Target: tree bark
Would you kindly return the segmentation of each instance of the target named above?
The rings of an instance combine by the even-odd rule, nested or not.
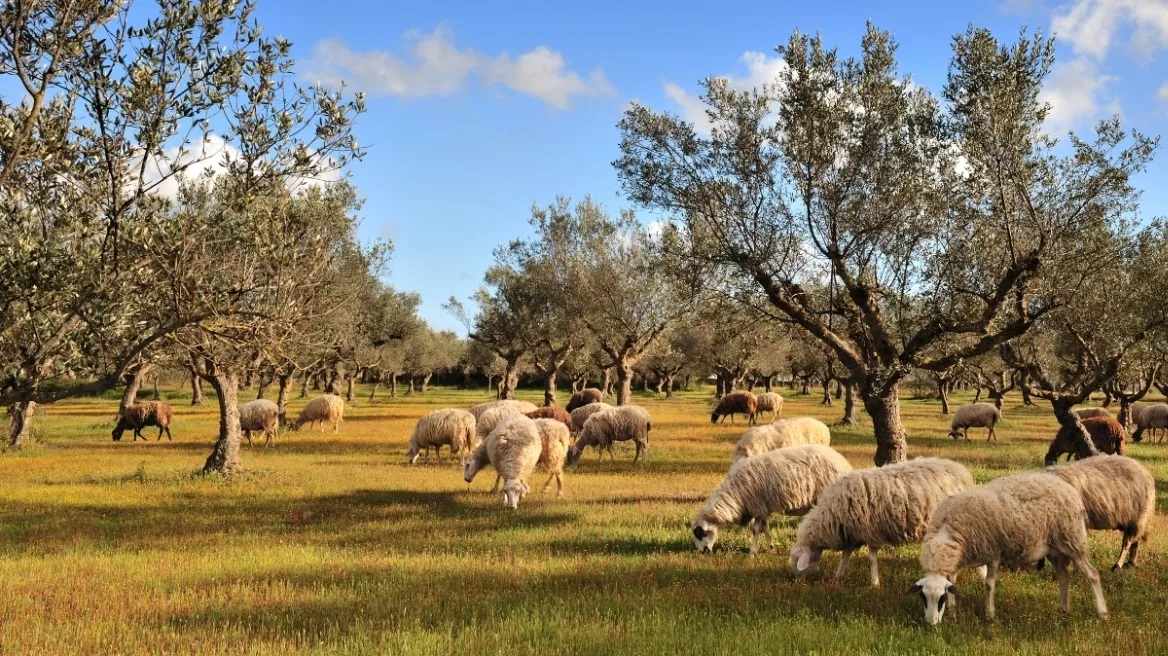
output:
[[[831,383],[831,379],[824,379],[822,383],[823,397],[820,404],[822,406],[831,407],[833,406],[833,402],[830,389]]]
[[[613,392],[613,383],[611,373],[611,368],[605,368],[603,371],[602,384],[601,388],[603,391],[604,398],[611,397]]]
[[[308,391],[311,377],[313,376],[309,372],[305,372],[303,379],[300,393],[299,398],[306,398],[308,395]]]
[[[518,382],[518,367],[520,357],[505,358],[505,371],[499,383],[498,399],[515,399],[515,392]]]
[[[1073,430],[1081,450],[1095,456],[1099,455],[1100,453],[1077,414],[1073,410],[1073,406],[1081,402],[1083,398],[1072,398],[1049,399],[1061,429],[1065,428]]]
[[[242,471],[240,456],[240,445],[241,433],[238,406],[238,397],[239,375],[233,371],[214,368],[206,378],[216,392],[219,400],[220,420],[219,434],[212,452],[207,459],[203,469],[204,473],[219,473],[228,475]]]
[[[617,405],[619,406],[628,404],[631,399],[631,381],[633,373],[632,368],[633,363],[623,360],[616,365],[617,381],[616,389],[617,397]]]
[[[190,382],[192,393],[191,405],[202,405],[204,401],[202,386],[202,380],[197,371],[193,368],[189,368]]]
[[[665,399],[672,399],[674,392],[674,386],[675,374],[669,374],[665,376]]]
[[[25,399],[12,404],[7,411],[9,417],[8,438],[8,447],[12,449],[21,449],[27,444],[31,433],[31,420],[37,405],[36,401]]]
[[[325,393],[327,394],[340,395],[340,387],[339,382],[342,376],[342,372],[339,367],[331,370],[329,374],[325,388]]]
[[[369,401],[372,402],[373,401],[381,383],[381,375],[379,374],[373,378],[373,386],[371,392],[369,396]]]
[[[1036,406],[1029,391],[1025,385],[1023,385],[1020,390],[1023,398],[1023,402],[1025,406]]]
[[[159,388],[159,382],[160,374],[156,373],[153,378],[153,400],[157,401],[161,399]]]
[[[273,381],[275,377],[275,375],[268,377],[261,371],[258,376],[257,399],[264,399],[266,391]]]
[[[860,391],[866,410],[872,419],[877,448],[873,462],[878,466],[904,461],[907,457],[907,446],[906,435],[900,418],[898,394],[898,385],[892,385],[889,389],[881,391],[866,389],[862,385]]]
[[[841,425],[852,426],[856,425],[855,410],[856,391],[854,383],[849,382],[845,385],[844,404],[844,414],[840,422]]]
[[[558,365],[545,373],[544,406],[555,406],[557,398],[557,378],[559,370]],[[573,385],[576,383],[573,380]]]
[[[407,375],[407,388],[404,396],[411,396],[414,394],[415,386],[415,378],[411,375]]]
[[[287,424],[286,415],[286,409],[289,392],[291,378],[291,374],[279,374],[276,378],[278,387],[277,396],[277,401],[279,426],[284,426]]]
[[[126,382],[126,386],[119,407],[118,413],[119,417],[124,413],[127,408],[135,403],[144,377],[150,370],[150,365],[141,365],[136,367],[129,373]]]
[[[937,384],[938,392],[938,396],[942,406],[942,412],[945,416],[951,414],[950,405],[948,395],[949,381],[946,379],[938,379]]]
[[[769,393],[774,391],[774,375],[768,375],[765,379],[765,392]]]
[[[352,403],[355,399],[355,379],[353,375],[348,375],[346,378],[346,393],[345,398],[347,403]]]
[[[311,387],[312,391],[319,391],[321,390],[323,374],[322,372],[318,372],[312,375],[312,383]]]
[[[429,385],[433,375],[432,371],[421,377],[420,384],[420,393],[425,394],[429,389]]]
[[[1110,390],[1104,390],[1104,400],[1102,404],[1102,408],[1110,408],[1114,401],[1114,397]]]

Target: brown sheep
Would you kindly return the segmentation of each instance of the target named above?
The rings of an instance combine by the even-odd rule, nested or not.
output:
[[[125,429],[133,429],[134,442],[140,437],[144,440],[148,439],[141,434],[141,428],[149,426],[155,426],[159,427],[158,441],[165,430],[168,440],[173,440],[169,426],[172,419],[172,408],[164,402],[158,401],[152,401],[139,404],[130,405],[118,418],[118,422],[112,433],[112,441],[120,441]]]
[[[567,426],[569,431],[573,431],[573,422],[570,414],[565,410],[555,406],[545,406],[524,414],[531,419],[538,419],[545,418],[557,420]]]
[[[757,404],[755,395],[748,391],[734,391],[722,397],[711,415],[711,423],[716,424],[721,416],[723,423],[726,416],[730,416],[733,424],[733,415],[738,414],[746,415],[750,424],[754,424],[757,412]]]
[[[1081,420],[1082,425],[1086,428],[1096,448],[1102,453],[1124,455],[1126,435],[1122,425],[1112,417],[1091,417]],[[1046,466],[1054,465],[1063,454],[1070,454],[1070,459],[1079,459],[1091,456],[1073,433],[1071,428],[1063,427],[1058,431],[1044,459]]]
[[[602,390],[597,388],[586,388],[573,394],[568,403],[565,409],[568,413],[577,408],[582,407],[591,403],[602,402],[604,394]]]

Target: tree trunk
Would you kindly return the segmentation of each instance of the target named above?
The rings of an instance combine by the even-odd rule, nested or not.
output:
[[[632,367],[633,363],[626,361],[621,361],[616,365],[617,380],[616,389],[618,406],[625,405],[629,403],[631,399],[631,382],[633,374]]]
[[[822,383],[823,397],[820,404],[822,406],[831,407],[833,406],[833,402],[830,389],[831,379],[824,379]]]
[[[1025,406],[1035,406],[1035,404],[1030,393],[1028,389],[1023,385],[1020,390],[1023,398],[1023,402]]]
[[[239,375],[233,371],[213,371],[206,378],[217,394],[219,400],[220,420],[219,434],[212,452],[206,461],[203,470],[204,474],[215,472],[228,475],[242,471],[239,446],[241,437],[240,420],[238,406],[238,395]]]
[[[646,375],[642,377],[642,391],[648,394],[650,385],[649,382],[649,377]]]
[[[942,406],[942,412],[945,416],[951,414],[950,404],[948,396],[949,380],[942,379],[937,381],[938,392],[938,396]]]
[[[245,372],[245,376],[243,384],[242,389],[249,389],[252,387],[253,379],[253,372],[251,368],[248,368]]]
[[[433,373],[428,373],[421,377],[420,384],[420,393],[424,394],[429,391],[429,386]]]
[[[716,375],[715,386],[716,384],[715,393],[715,399],[721,399],[725,394],[725,384],[723,375],[720,373]]]
[[[1112,393],[1108,390],[1104,390],[1104,400],[1102,404],[1102,408],[1110,408],[1114,401],[1114,397]]]
[[[373,378],[373,386],[371,392],[369,396],[369,401],[373,403],[373,401],[381,383],[381,375],[379,374]]]
[[[31,420],[37,405],[35,401],[25,399],[12,404],[7,411],[9,418],[8,447],[12,449],[21,449],[26,445],[30,436]]]
[[[898,386],[894,385],[882,394],[875,390],[868,390],[861,386],[860,392],[866,409],[872,420],[877,447],[874,462],[878,467],[903,461],[907,458],[907,447],[906,436],[900,417],[898,394]]]
[[[665,376],[665,395],[666,399],[672,399],[674,391],[674,384],[675,374],[669,374]]]
[[[202,380],[197,371],[193,368],[189,368],[190,382],[192,393],[191,405],[202,405],[204,401],[202,386]]]
[[[544,406],[552,406],[556,404],[557,386],[557,379],[559,368],[560,367],[556,366],[545,373]],[[575,385],[574,380],[572,385]]]
[[[160,374],[156,373],[153,379],[153,400],[157,401],[161,400],[159,388],[159,382]]]
[[[274,374],[270,377],[261,372],[258,379],[257,395],[256,399],[264,399],[267,388],[269,387],[274,380],[275,376]]]
[[[353,375],[348,375],[346,378],[346,394],[345,396],[346,402],[351,404],[355,399],[355,379]]]
[[[655,393],[657,396],[661,396],[663,392],[665,384],[665,380],[663,376],[658,376],[656,380],[655,389]]]
[[[810,383],[810,377],[804,377],[801,379],[802,387],[801,385],[800,395],[809,395],[810,393],[809,389]]]
[[[286,409],[291,378],[291,374],[281,374],[276,377],[278,388],[276,401],[278,409],[279,426],[284,426],[287,424],[286,415]]]
[[[136,367],[127,376],[125,389],[119,407],[118,413],[119,417],[125,412],[126,408],[135,403],[144,377],[151,367],[148,365],[141,365]]]
[[[312,391],[320,391],[322,386],[323,372],[318,372],[312,375],[312,385],[311,387]]]
[[[1117,421],[1123,426],[1125,430],[1128,430],[1131,420],[1131,402],[1127,396],[1120,396],[1120,410],[1117,416]]]
[[[505,371],[499,383],[499,388],[498,399],[515,399],[515,392],[518,382],[518,371],[519,357],[505,358]]]
[[[769,393],[774,391],[774,375],[768,375],[765,379],[765,392]]]
[[[976,403],[980,401],[982,397],[983,393],[983,389],[981,385],[979,385],[975,388],[976,390],[975,397],[973,402]]]
[[[835,399],[838,400],[842,399],[843,395],[843,384],[837,379],[835,382],[836,384],[834,396]]]
[[[412,396],[414,392],[415,388],[415,379],[413,375],[407,375],[407,389],[404,396]]]
[[[844,414],[840,422],[841,425],[852,426],[856,425],[855,411],[856,389],[853,383],[849,382],[845,385],[844,404]]]
[[[341,368],[338,367],[331,370],[329,374],[325,388],[325,393],[327,394],[340,395],[340,387],[339,383],[342,376]]]
[[[310,381],[312,377],[311,373],[305,372],[302,382],[299,398],[305,398],[308,396],[308,392]]]
[[[613,385],[611,373],[611,368],[606,368],[603,370],[602,387],[604,399],[605,398],[611,397],[613,392]]]
[[[1081,399],[1060,399],[1058,400],[1050,400],[1061,430],[1065,428],[1074,430],[1078,447],[1077,453],[1090,453],[1092,457],[1100,454],[1100,453],[1077,414],[1073,411],[1072,407],[1083,400]]]
[[[391,398],[396,398],[397,394],[398,382],[398,374],[395,372],[391,373],[390,382],[391,382],[390,393]]]

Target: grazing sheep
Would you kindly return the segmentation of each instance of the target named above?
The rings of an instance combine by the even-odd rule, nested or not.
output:
[[[959,406],[951,419],[951,429],[949,436],[954,439],[963,436],[969,442],[968,429],[972,427],[983,427],[988,429],[987,441],[996,441],[996,434],[995,427],[1001,418],[1000,410],[990,403],[976,403]]]
[[[528,417],[534,419],[539,419],[546,418],[553,419],[562,423],[568,428],[570,433],[573,428],[573,423],[571,415],[565,410],[555,406],[545,406],[524,414]]]
[[[519,414],[530,412],[537,408],[534,403],[512,399],[501,399],[482,403],[472,406],[468,411],[478,420],[484,412],[492,408],[503,406],[509,406],[517,408]]]
[[[443,409],[430,412],[419,419],[410,437],[407,455],[409,464],[415,464],[420,454],[424,449],[427,463],[432,447],[441,462],[441,446],[449,446],[452,454],[462,452],[465,458],[472,448],[475,439],[476,423],[474,416],[468,411],[457,409]]]
[[[322,434],[324,432],[325,422],[332,422],[334,429],[334,434],[339,431],[339,423],[343,420],[344,402],[340,396],[328,394],[313,399],[304,407],[295,421],[290,424],[291,430],[299,430],[303,424],[309,423],[311,429],[319,420]]]
[[[755,395],[748,391],[735,391],[725,395],[720,399],[711,415],[711,424],[717,424],[720,416],[724,422],[725,417],[729,416],[733,424],[735,414],[742,414],[746,415],[750,424],[754,424],[757,411],[757,405]]]
[[[751,555],[758,551],[759,535],[767,532],[770,514],[799,515],[807,513],[829,487],[853,469],[844,457],[829,447],[821,445],[804,445],[767,452],[744,460],[732,466],[723,482],[709,498],[696,515],[691,531],[696,548],[703,553],[711,553],[722,525],[751,523],[752,534]]]
[[[578,408],[594,403],[598,403],[603,401],[604,395],[603,390],[596,388],[587,388],[574,393],[571,397],[565,409],[569,413]]]
[[[1068,483],[1078,491],[1086,509],[1088,527],[1093,530],[1119,530],[1123,533],[1121,551],[1111,570],[1136,565],[1139,546],[1149,538],[1150,522],[1155,513],[1156,490],[1154,477],[1142,464],[1130,457],[1105,455],[1083,459],[1073,463],[1055,466],[1048,470]]]
[[[1137,415],[1135,412],[1135,406],[1132,407],[1132,415],[1137,427],[1132,436],[1134,442],[1139,443],[1142,439],[1143,430],[1150,430],[1154,433],[1156,429],[1168,429],[1168,404],[1156,404],[1148,405],[1141,410]]]
[[[1111,417],[1110,411],[1106,408],[1100,407],[1090,407],[1086,408],[1079,408],[1073,410],[1077,416],[1081,419],[1097,417]]]
[[[539,461],[542,450],[541,435],[535,421],[521,415],[513,415],[502,422],[490,433],[480,449],[485,450],[487,461],[496,469],[497,477],[504,480],[502,492],[504,505],[515,510],[520,500],[525,497],[529,489],[526,480]],[[479,454],[469,459],[464,468],[464,480],[470,484],[485,462]]]
[[[557,485],[557,498],[563,495],[563,471],[571,441],[570,433],[567,426],[561,421],[551,418],[538,418],[534,420],[540,434],[542,450],[537,465],[547,471],[551,475],[540,492],[545,492],[554,479]]]
[[[765,412],[772,412],[772,421],[777,419],[781,413],[784,400],[782,396],[773,392],[765,392],[760,394],[756,395],[756,414],[761,415]]]
[[[1135,403],[1130,405],[1129,414],[1129,422],[1128,427],[1134,426],[1138,428],[1142,420],[1144,411],[1156,404],[1147,404]],[[1148,428],[1150,434],[1155,437],[1158,431],[1154,428]],[[1142,433],[1141,438],[1142,441]]]
[[[821,495],[818,502],[798,527],[796,543],[791,552],[791,566],[798,574],[816,569],[824,550],[839,550],[843,553],[834,577],[838,580],[843,577],[852,552],[861,546],[868,546],[871,583],[874,587],[880,584],[877,560],[879,548],[919,542],[924,536],[934,511],[949,496],[974,487],[974,480],[965,467],[951,460],[936,458],[919,458],[876,468],[854,471],[844,476]]]
[[[932,626],[941,622],[947,603],[951,603],[957,592],[952,582],[959,569],[985,567],[986,617],[991,620],[995,614],[994,595],[999,567],[1004,564],[1031,565],[1045,558],[1052,560],[1060,586],[1060,609],[1065,613],[1069,606],[1069,577],[1072,562],[1087,577],[1094,591],[1097,612],[1101,619],[1108,615],[1098,573],[1089,560],[1089,546],[1084,505],[1076,489],[1051,472],[1023,472],[1003,477],[979,487],[952,495],[938,507],[931,521],[922,546],[920,562],[927,575],[908,590],[921,596],[925,607],[925,621]]]
[[[252,444],[251,433],[255,431],[261,431],[265,437],[265,447],[274,446],[275,437],[278,431],[279,421],[279,409],[275,402],[265,399],[256,399],[256,400],[243,404],[238,407],[240,419],[240,426],[250,446]]]
[[[145,403],[129,405],[119,416],[115,427],[112,432],[112,441],[120,441],[125,429],[133,429],[133,442],[140,438],[147,440],[141,433],[142,427],[155,426],[159,427],[158,440],[160,440],[164,431],[169,440],[173,440],[169,426],[173,415],[171,407],[163,401],[151,401]]]
[[[570,412],[572,423],[573,431],[579,431],[589,417],[602,410],[607,410],[616,407],[602,402],[592,403],[575,409]]]
[[[1125,432],[1121,424],[1110,417],[1094,417],[1081,420],[1082,425],[1088,432],[1096,448],[1102,453],[1123,455],[1125,451]],[[1070,454],[1074,458],[1088,458],[1092,455],[1087,449],[1073,428],[1061,427],[1052,442],[1044,460],[1046,466],[1054,465],[1063,454]]]
[[[777,421],[768,425],[758,426],[745,432],[736,444],[732,459],[733,462],[761,453],[781,448],[810,444],[829,445],[831,440],[829,428],[822,422],[812,417],[798,417]]]
[[[597,447],[601,459],[605,448],[609,452],[611,460],[615,461],[612,444],[618,441],[633,441],[636,447],[636,451],[633,462],[637,462],[643,454],[647,457],[648,438],[651,427],[650,415],[644,407],[632,405],[625,405],[598,412],[587,419],[580,431],[576,442],[571,448],[568,455],[568,464],[575,464],[580,458],[584,448],[591,446]]]
[[[491,432],[505,419],[509,417],[523,415],[527,412],[531,412],[536,409],[524,410],[521,406],[514,404],[503,404],[488,409],[479,416],[476,423],[476,443],[481,442]]]

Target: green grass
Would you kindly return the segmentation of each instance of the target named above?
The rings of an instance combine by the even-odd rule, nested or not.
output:
[[[935,630],[921,627],[919,601],[903,592],[920,575],[915,546],[882,553],[883,588],[869,589],[865,559],[854,562],[845,583],[792,577],[786,559],[797,519],[775,521],[775,549],[748,558],[749,531],[728,529],[713,557],[694,553],[687,528],[700,503],[722,478],[742,425],[709,426],[707,394],[694,392],[669,402],[641,397],[654,416],[649,463],[633,466],[628,448],[613,462],[598,463],[591,453],[567,474],[565,499],[532,493],[514,513],[486,491],[494,477],[487,473],[468,489],[454,460],[409,468],[404,463],[405,442],[415,419],[431,409],[485,401],[486,393],[437,389],[424,396],[358,403],[348,409],[339,436],[309,431],[281,434],[276,449],[244,448],[245,474],[229,479],[197,477],[217,429],[213,403],[192,409],[180,393],[166,390],[175,408],[174,442],[112,442],[109,435],[117,399],[92,399],[56,404],[36,417],[39,445],[0,457],[0,654],[451,654],[660,654],[868,654],[1168,653],[1168,636],[1158,628],[1168,576],[1162,515],[1139,569],[1102,574],[1112,620],[1095,620],[1085,579],[1074,577],[1070,616],[1057,613],[1057,586],[1046,573],[1010,570],[999,581],[996,621],[980,617],[981,586],[965,576],[966,603]],[[998,444],[987,444],[977,428],[970,443],[951,441],[937,402],[904,402],[911,455],[944,455],[967,463],[979,481],[1039,465],[1056,426],[1048,408],[1024,408],[1012,397]],[[869,427],[833,431],[835,446],[858,467],[870,466],[873,446]],[[784,391],[787,415],[812,415],[833,422],[842,411]],[[1168,446],[1143,444],[1130,449],[1163,481],[1168,480]],[[1118,533],[1092,535],[1095,563],[1104,570],[1118,552]],[[831,554],[821,570],[835,569]]]

